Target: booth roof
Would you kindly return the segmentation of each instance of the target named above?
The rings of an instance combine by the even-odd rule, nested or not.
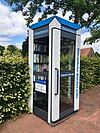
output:
[[[57,16],[53,16],[49,18],[36,23],[31,25],[29,28],[33,29],[33,30],[43,26],[48,25],[55,17],[59,22],[60,24],[74,29],[77,30],[81,28],[81,26],[74,23],[68,21]]]

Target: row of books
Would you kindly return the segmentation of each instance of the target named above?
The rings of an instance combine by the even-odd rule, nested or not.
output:
[[[34,45],[34,51],[46,52],[47,50],[47,45],[42,45],[37,43],[35,44]]]
[[[43,76],[38,76],[37,78],[34,74],[33,79],[34,82],[36,79],[41,80],[47,80],[47,78]]]
[[[48,71],[49,68],[47,67],[49,67],[48,64],[34,64],[33,69],[35,70],[33,71],[39,72]]]
[[[34,63],[48,63],[48,56],[46,55],[34,54]]]

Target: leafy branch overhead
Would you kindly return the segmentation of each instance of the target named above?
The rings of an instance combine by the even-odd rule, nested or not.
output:
[[[23,13],[27,22],[27,26],[28,25],[32,22],[33,22],[33,19],[37,12],[42,12],[41,18],[39,20],[46,18],[47,18],[47,15],[52,14],[56,15],[58,12],[58,10],[61,10],[62,12],[62,14],[64,17],[67,12],[68,11],[72,11],[72,13],[69,17],[69,19],[74,20],[75,23],[80,23],[84,28],[84,26],[90,29],[92,37],[89,38],[85,41],[89,41],[91,43],[99,40],[100,38],[100,0],[6,0],[10,5],[14,7],[14,11],[19,11],[20,9]],[[86,13],[87,14],[87,18],[84,19],[83,17]]]

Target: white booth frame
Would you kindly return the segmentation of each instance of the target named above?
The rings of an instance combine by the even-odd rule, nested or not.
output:
[[[54,68],[56,67],[60,69],[60,64],[56,63],[58,62],[53,63],[52,60],[52,58],[53,58],[56,56],[56,59],[57,57],[59,61],[61,59],[59,57],[60,53],[60,37],[61,31],[61,25],[57,19],[58,18],[53,18],[51,22],[49,24],[49,82],[48,87],[49,91],[48,92],[48,123],[51,124],[57,120],[59,119],[59,100],[60,98],[58,94],[56,97],[53,97],[54,94],[55,93],[50,90],[52,89],[55,83],[55,75],[53,75],[51,74],[54,74]],[[79,109],[79,88],[80,72],[80,49],[81,31],[80,27],[77,31],[76,29],[76,40],[75,57],[75,69],[74,92],[74,111],[80,110]],[[30,76],[31,92],[30,99],[29,97],[29,102],[30,112],[33,113],[33,63],[34,57],[33,59],[34,50],[33,52],[34,36],[34,30],[30,28],[29,29],[29,65],[30,71],[29,69]],[[60,29],[60,30],[57,31],[55,30],[54,31],[56,35],[56,37],[52,37],[55,35],[53,34],[52,36],[52,29],[54,29],[55,28]],[[53,49],[58,49],[56,54],[57,55],[53,54],[53,57],[52,56],[52,48],[53,46]],[[52,42],[54,44],[59,44],[56,46],[57,45],[53,45],[52,47]],[[59,86],[59,92],[57,93],[60,93],[60,83]],[[57,111],[56,113],[55,108],[56,106]],[[54,39],[52,41],[52,38],[56,38]],[[52,86],[51,87],[51,82],[52,82]],[[52,75],[52,77],[50,76]],[[53,91],[55,91],[54,89]],[[53,99],[55,98],[55,100]],[[52,113],[52,117],[51,115]],[[57,35],[56,33],[57,32]],[[60,81],[60,78],[59,79]],[[56,102],[53,102],[54,101]]]

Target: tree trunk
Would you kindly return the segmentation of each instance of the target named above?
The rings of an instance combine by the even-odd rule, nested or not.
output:
[[[80,22],[80,8],[79,7],[75,7],[75,18],[74,23],[79,24]]]

